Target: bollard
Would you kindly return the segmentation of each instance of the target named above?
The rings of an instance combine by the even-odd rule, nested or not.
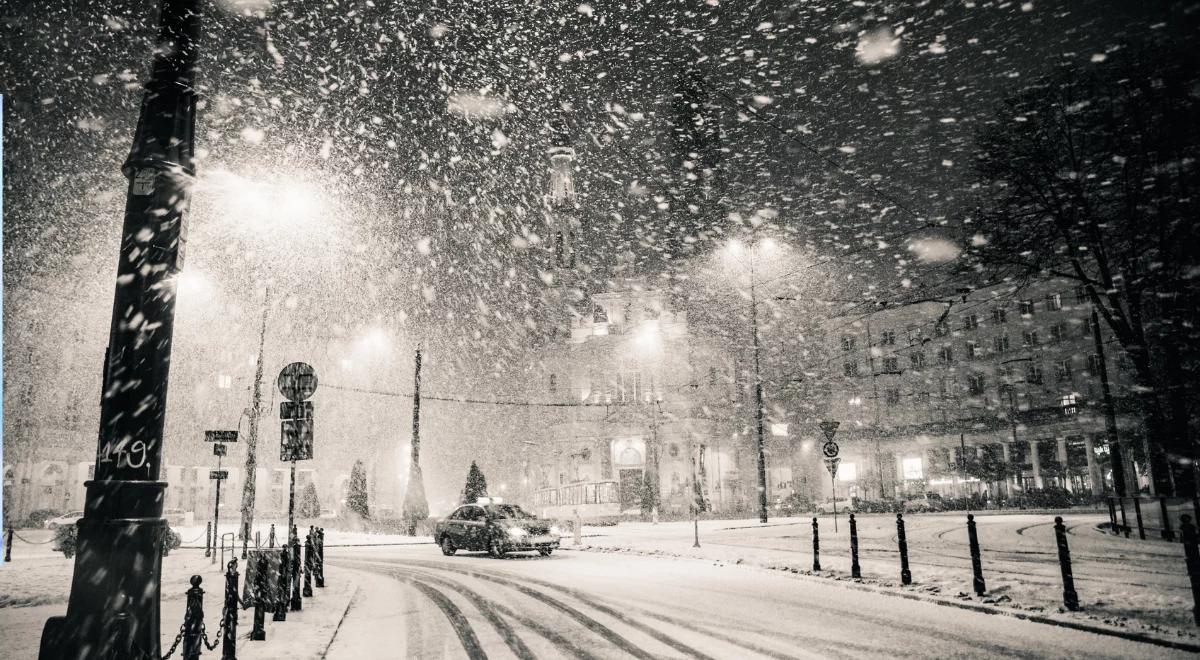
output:
[[[908,558],[908,552],[905,529],[905,524],[901,513],[896,513],[897,527],[897,539],[899,548],[901,563],[901,579],[902,585],[910,585],[912,581]]]
[[[319,588],[325,588],[324,573],[324,548],[323,544],[324,534],[323,528],[316,528],[317,542],[317,559],[316,564],[317,568],[316,577],[316,586]]]
[[[813,563],[812,569],[815,573],[821,571],[821,568],[819,558],[819,535],[818,522],[816,517],[813,517],[812,524]]]
[[[193,575],[190,580],[192,586],[187,592],[187,599],[182,634],[183,645],[182,650],[182,659],[187,660],[196,660],[200,658],[203,642],[203,590],[200,586],[202,579],[200,575]]]
[[[236,660],[236,633],[238,618],[238,581],[239,575],[237,569],[238,561],[235,557],[229,561],[227,567],[225,591],[224,614],[223,612],[224,626],[222,636],[222,660]]]
[[[253,627],[250,636],[251,641],[266,641],[265,626],[265,614],[266,608],[265,603],[267,587],[267,573],[269,564],[265,553],[259,553],[255,579],[255,590]]]
[[[1114,535],[1119,535],[1120,529],[1117,520],[1115,503],[1113,498],[1109,497],[1107,500],[1109,510],[1110,522],[1110,533]]]
[[[313,597],[312,584],[313,564],[314,560],[313,553],[313,544],[312,533],[306,535],[304,550],[304,576],[303,591],[302,595],[305,597]]]
[[[1075,611],[1079,609],[1078,597],[1074,586],[1070,555],[1065,526],[1061,516],[1055,516],[1055,531],[1060,565],[1063,583],[1063,599],[1064,605],[1068,610]]]
[[[577,508],[574,512],[575,514],[573,537],[573,545],[577,546],[581,544],[581,530],[582,526],[581,517]]]
[[[301,553],[299,540],[293,532],[291,540],[291,568],[292,572],[291,579],[291,592],[290,607],[291,611],[298,611],[302,610],[301,581]]]
[[[973,575],[973,584],[976,595],[982,597],[986,591],[986,585],[982,574],[980,548],[977,535],[976,523],[973,514],[967,514],[967,524],[972,565]]]
[[[1185,555],[1186,565],[1193,595],[1193,616],[1195,624],[1200,625],[1200,547],[1198,549],[1197,528],[1192,522],[1191,516],[1185,514],[1180,516],[1181,525],[1180,529]]]
[[[262,548],[261,541],[261,531],[255,531],[255,543],[256,549]]]
[[[211,538],[212,534],[212,523],[209,521],[206,525],[206,533],[205,537],[206,541],[205,553],[204,557],[211,557],[212,553],[213,539]]]
[[[274,549],[276,537],[275,532],[275,525],[271,523],[270,527],[268,539],[268,548]]]
[[[851,549],[851,568],[852,578],[861,579],[861,573],[859,561],[859,546],[855,514],[851,513],[849,518]]]
[[[280,558],[281,558],[276,595],[275,610],[272,619],[274,621],[286,621],[287,612],[289,607],[289,584],[290,568],[288,555],[289,551],[287,547],[283,547],[280,551]]]
[[[5,547],[5,553],[4,562],[12,562],[11,556],[14,534],[14,528],[10,525],[7,531],[7,535]]]

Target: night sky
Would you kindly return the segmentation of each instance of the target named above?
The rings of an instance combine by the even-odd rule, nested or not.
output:
[[[205,101],[198,120],[199,179],[191,221],[186,270],[203,272],[234,299],[269,281],[311,327],[340,328],[376,323],[405,325],[411,334],[498,360],[527,346],[549,281],[546,254],[537,248],[546,178],[545,148],[562,132],[578,151],[583,292],[604,288],[621,253],[632,252],[636,273],[686,275],[756,210],[769,209],[773,227],[812,258],[854,298],[873,286],[885,292],[929,278],[905,246],[910,239],[955,232],[956,216],[971,186],[971,136],[1000,100],[1059,65],[1097,64],[1131,38],[1185,32],[1200,13],[1168,3],[1078,2],[452,2],[220,0],[206,4],[200,82]],[[125,188],[119,167],[129,149],[153,42],[155,2],[48,2],[7,3],[0,49],[0,89],[5,95],[4,285],[16,288],[36,280],[64,295],[111,281]],[[219,181],[225,176],[306,187],[321,199],[318,235],[307,238],[285,228],[246,232],[256,219],[222,199]],[[672,98],[688,75],[699,80],[715,184],[712,199],[689,212],[681,176],[689,159],[673,139]]]

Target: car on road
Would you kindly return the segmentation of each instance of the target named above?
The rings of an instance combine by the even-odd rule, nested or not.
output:
[[[939,497],[933,497],[927,496],[909,499],[904,501],[902,510],[906,513],[917,513],[945,511],[945,505]]]
[[[437,523],[434,530],[434,540],[441,548],[444,555],[451,556],[459,550],[485,551],[497,559],[508,552],[521,551],[536,551],[543,556],[548,556],[560,545],[561,531],[556,526],[523,510],[517,505],[504,503],[500,498],[480,498],[476,503],[462,505],[448,516]]]
[[[57,517],[46,520],[43,524],[45,529],[54,530],[61,526],[67,526],[75,524],[78,520],[82,518],[84,514],[81,510],[67,513]]]
[[[828,499],[817,504],[815,511],[818,515],[824,515],[835,511],[834,499]],[[848,499],[836,499],[836,512],[852,512],[856,511],[853,501]]]

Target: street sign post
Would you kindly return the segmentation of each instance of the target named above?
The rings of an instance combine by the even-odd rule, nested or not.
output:
[[[840,425],[840,421],[830,420],[827,420],[820,422],[820,427],[828,441],[832,441]]]
[[[236,443],[238,439],[238,431],[234,430],[230,431],[211,430],[205,432],[205,439],[207,442],[224,443]]]
[[[832,506],[833,508],[834,528],[835,534],[837,531],[837,511],[836,488],[836,478],[838,466],[841,459],[836,456],[837,451],[836,444],[831,441],[826,444],[833,444],[834,448],[834,456],[828,456],[824,460],[826,466],[831,476],[831,488],[833,496]]]
[[[288,401],[282,402],[280,407],[281,429],[281,460],[291,461],[288,516],[288,535],[294,526],[294,511],[296,468],[296,461],[313,459],[313,405],[308,399],[316,392],[318,381],[315,371],[311,365],[301,362],[288,363],[277,376],[277,388]]]

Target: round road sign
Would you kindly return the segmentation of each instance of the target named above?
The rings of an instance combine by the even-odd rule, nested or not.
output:
[[[302,401],[311,397],[317,388],[318,380],[315,371],[311,365],[301,362],[295,362],[283,367],[277,379],[277,386],[281,394],[290,401]]]
[[[839,448],[836,442],[830,440],[823,444],[822,451],[825,456],[829,458],[833,458],[837,456],[839,452]]]

